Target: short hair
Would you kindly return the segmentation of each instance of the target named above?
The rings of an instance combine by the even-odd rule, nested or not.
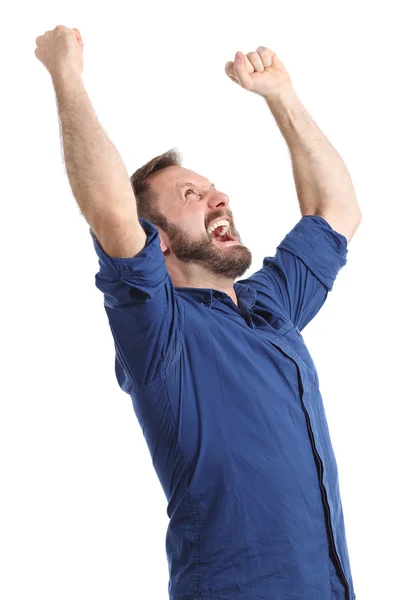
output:
[[[168,221],[160,209],[159,202],[159,194],[154,191],[150,186],[149,180],[152,175],[170,166],[182,166],[182,160],[179,151],[174,148],[152,159],[134,172],[130,178],[131,185],[136,199],[137,211],[138,217],[142,217],[167,231]]]

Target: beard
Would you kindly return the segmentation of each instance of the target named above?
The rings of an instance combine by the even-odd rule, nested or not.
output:
[[[252,255],[249,249],[241,244],[241,238],[237,231],[232,231],[232,234],[238,242],[237,244],[224,246],[224,243],[217,243],[214,238],[209,236],[206,232],[197,239],[190,239],[187,233],[180,229],[175,224],[170,224],[167,233],[171,244],[170,249],[175,255],[180,260],[187,263],[194,263],[199,264],[208,269],[211,273],[222,276],[226,278],[235,279],[242,276],[249,268],[252,262]]]

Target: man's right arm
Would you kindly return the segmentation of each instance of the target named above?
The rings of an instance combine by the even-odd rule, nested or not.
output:
[[[101,127],[84,86],[81,75],[71,70],[65,70],[51,76],[56,94],[64,152],[64,157],[66,168],[73,194],[85,218],[106,253],[112,257],[130,258],[137,256],[146,245],[147,237],[137,217],[136,201],[126,168],[118,152]]]

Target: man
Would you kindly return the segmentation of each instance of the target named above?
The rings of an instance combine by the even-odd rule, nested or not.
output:
[[[136,191],[137,213],[119,155],[99,126],[82,83],[80,68],[50,68],[59,104],[61,123],[65,125],[64,152],[71,185],[88,224],[100,265],[95,284],[103,292],[105,308],[115,342],[115,368],[119,386],[130,395],[168,503],[169,524],[165,543],[170,573],[169,592],[171,600],[263,600],[351,600],[355,598],[347,548],[337,469],[322,401],[316,369],[300,333],[321,309],[340,269],[346,264],[347,246],[362,218],[346,167],[297,99],[284,65],[271,50],[261,47],[245,56],[240,53],[225,69],[230,78],[266,100],[290,148],[302,217],[279,245],[274,257],[266,257],[261,268],[250,277],[234,282],[251,266],[251,252],[242,245],[229,206],[229,199],[205,178],[181,166],[176,153],[159,156],[132,176],[132,187]],[[57,29],[37,45],[49,62],[66,43],[81,43],[78,30]],[[97,161],[86,156],[93,143]],[[73,170],[74,158],[79,156],[81,171]],[[142,215],[154,215],[153,221]]]

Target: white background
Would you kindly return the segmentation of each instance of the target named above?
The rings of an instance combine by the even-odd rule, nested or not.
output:
[[[85,43],[83,81],[103,127],[119,151],[130,174],[153,157],[174,147],[181,151],[184,166],[209,179],[230,196],[230,206],[243,242],[253,252],[253,264],[245,277],[262,267],[263,256],[273,256],[280,241],[301,218],[287,146],[264,100],[232,83],[223,70],[238,49],[246,54],[262,44],[274,50],[286,65],[299,98],[345,161],[352,177],[364,220],[349,245],[348,260],[319,314],[302,333],[316,364],[338,466],[350,559],[357,600],[399,598],[398,440],[399,360],[398,278],[399,274],[399,160],[398,23],[394,15],[395,3],[285,2],[281,1],[169,2],[40,2],[16,4],[2,19],[1,166],[2,360],[0,434],[0,597],[6,600],[112,600],[167,600],[168,576],[164,541],[168,522],[165,499],[128,395],[119,388],[114,371],[114,347],[101,295],[93,280],[99,266],[87,225],[72,194],[62,157],[58,118],[51,77],[34,53],[36,37],[59,25],[79,28]]]

